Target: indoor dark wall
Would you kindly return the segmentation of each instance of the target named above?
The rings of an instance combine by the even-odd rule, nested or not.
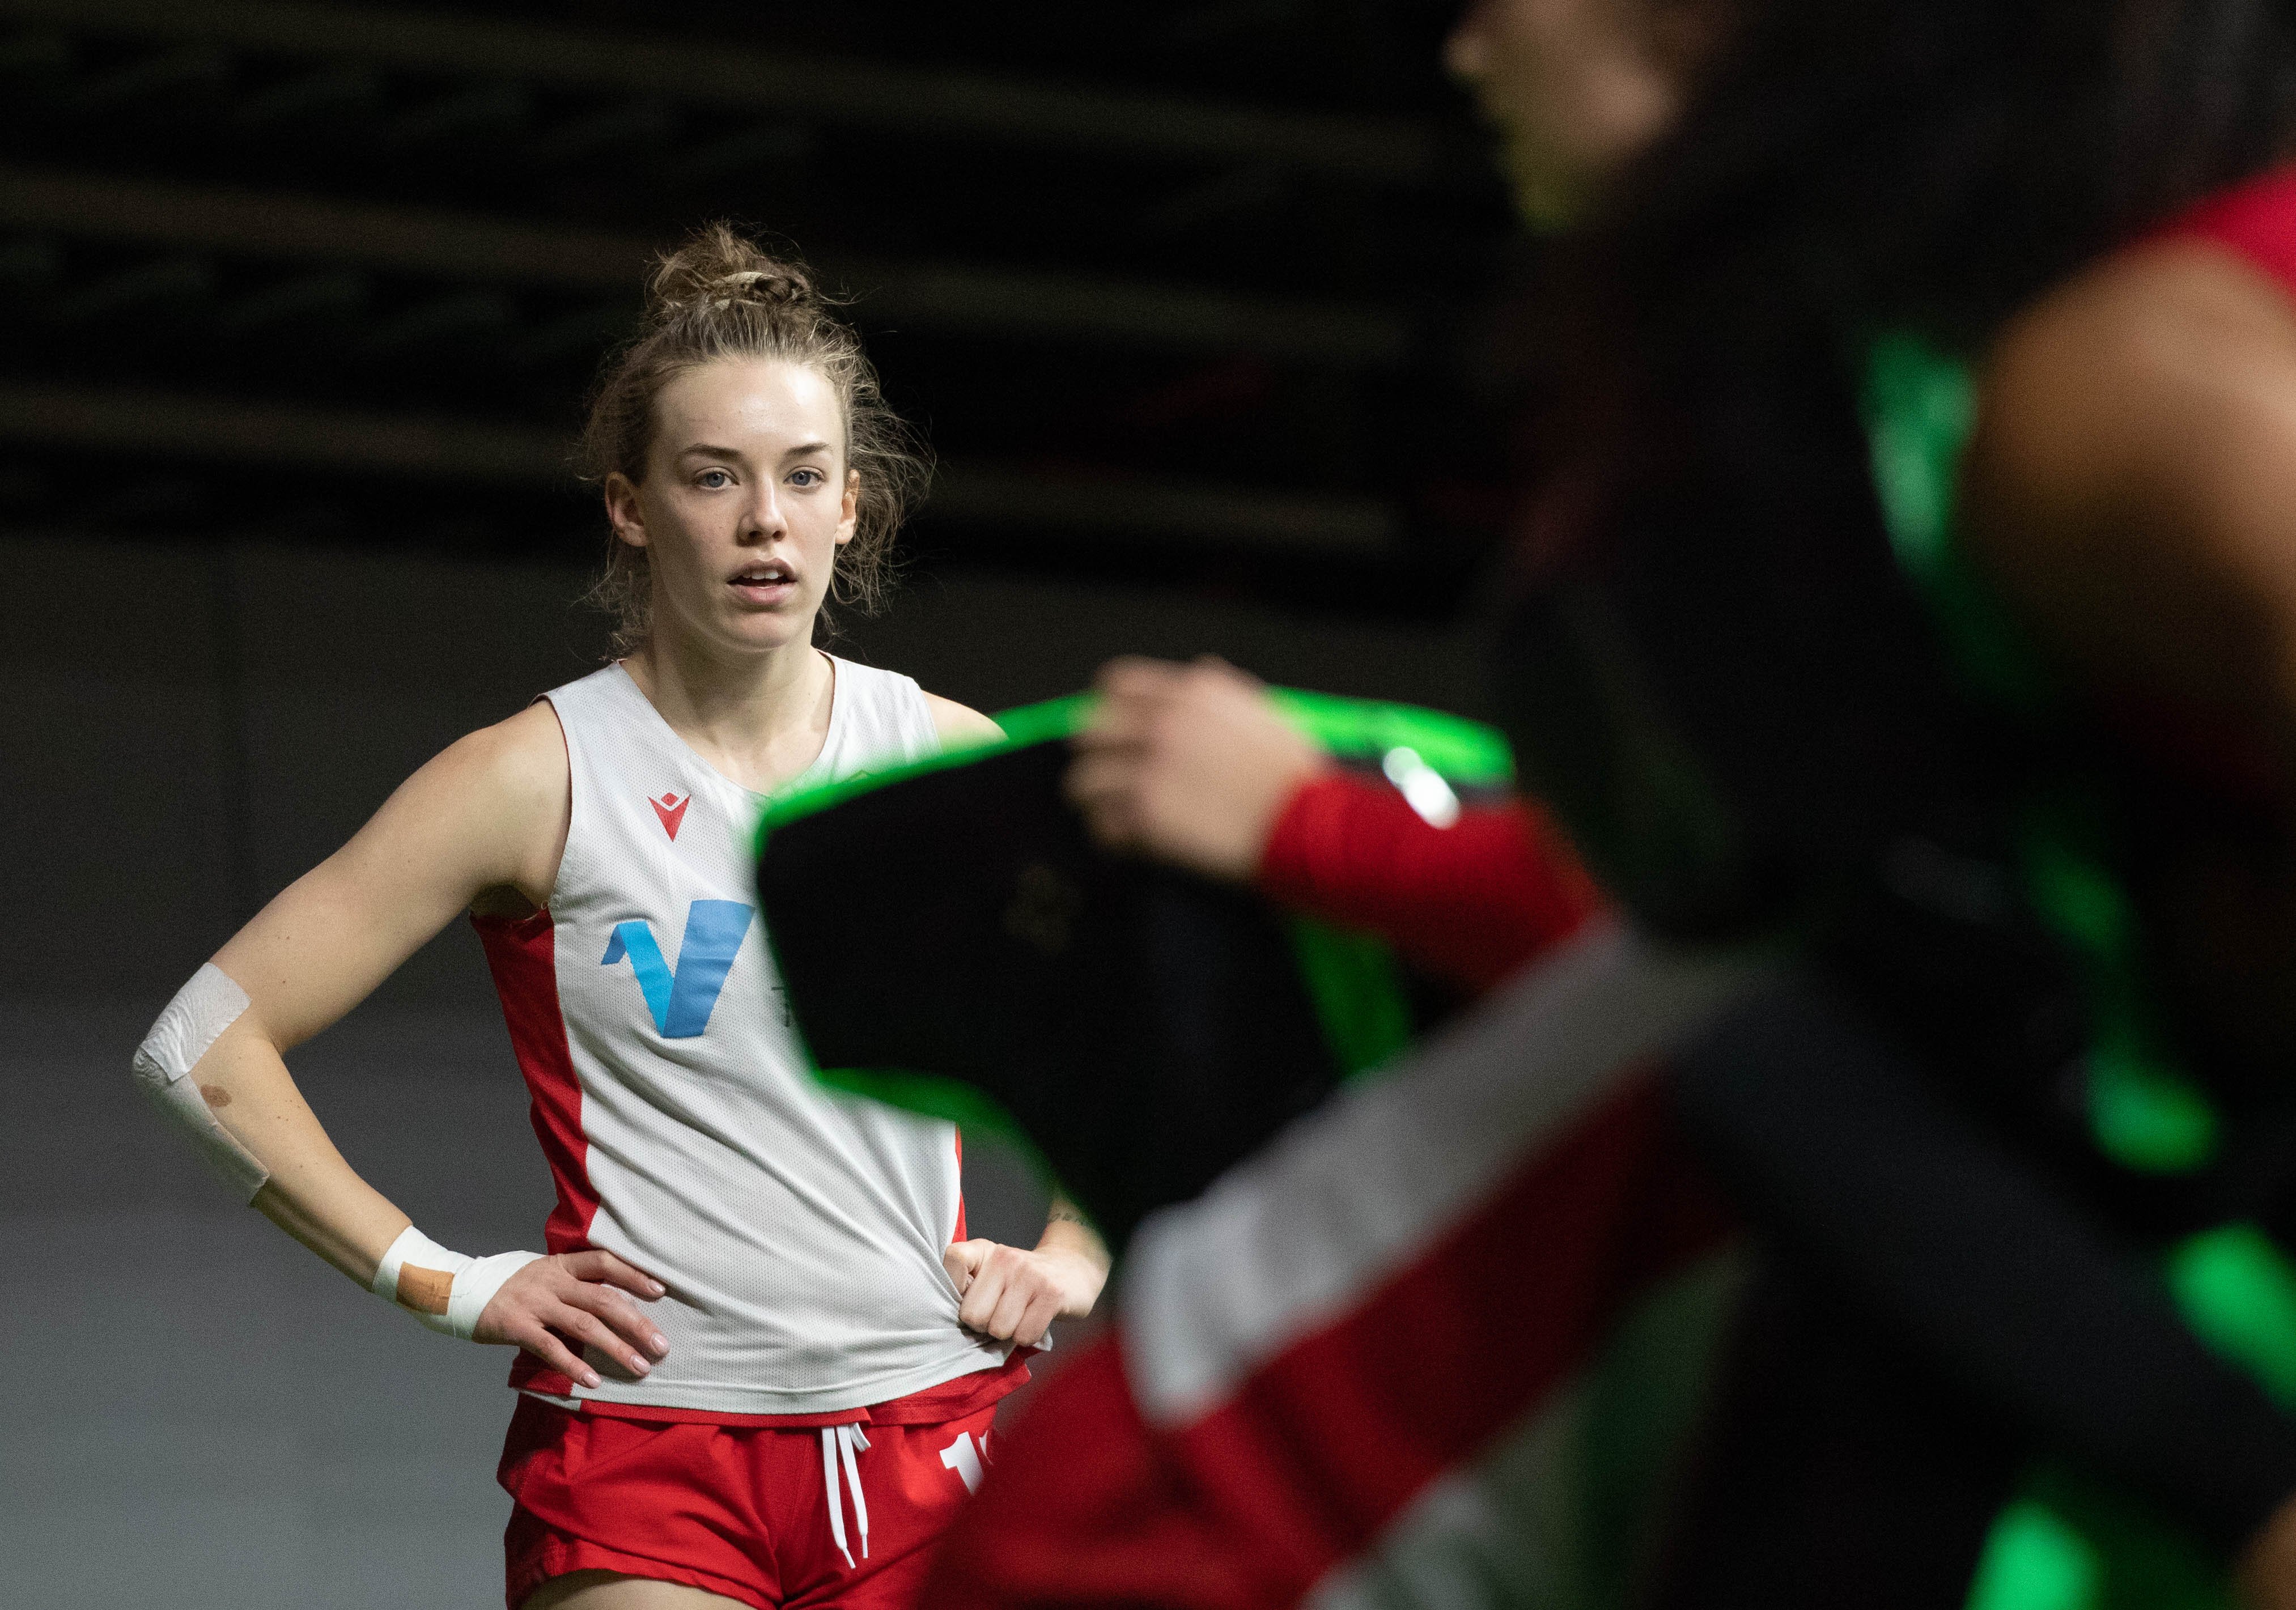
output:
[[[463,732],[512,713],[537,691],[580,674],[603,649],[602,624],[572,606],[579,576],[537,569],[250,546],[188,546],[21,535],[0,540],[0,560],[20,605],[0,655],[0,830],[8,836],[12,905],[39,915],[0,940],[0,995],[166,995],[260,903],[340,845],[405,776]],[[385,1000],[469,1001],[484,981],[474,942],[451,929],[386,987]]]

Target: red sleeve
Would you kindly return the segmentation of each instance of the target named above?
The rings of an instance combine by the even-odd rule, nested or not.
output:
[[[2155,233],[2158,239],[2197,238],[2207,239],[2239,253],[2268,275],[2296,290],[2296,167],[2281,167],[2266,171],[2206,198]]]
[[[1452,827],[1439,830],[1421,818],[1394,789],[1349,773],[1330,772],[1303,783],[1278,816],[1257,880],[1263,894],[1316,917],[1378,933],[1415,967],[1479,993],[1505,978],[1538,953],[1572,933],[1601,903],[1594,886],[1551,822],[1527,803],[1465,810]]]

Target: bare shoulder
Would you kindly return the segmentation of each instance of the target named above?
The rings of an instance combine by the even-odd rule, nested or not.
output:
[[[2231,252],[2201,242],[2174,242],[2116,255],[2087,268],[2040,298],[2005,327],[1985,368],[1980,424],[1972,459],[1982,483],[2025,513],[2078,515],[2090,508],[2161,491],[2161,478],[2220,471],[2226,446],[2296,429],[2296,303],[2287,290]]]
[[[562,851],[568,821],[569,764],[563,735],[551,706],[539,700],[505,720],[473,731],[447,747],[406,781],[359,837],[388,845],[424,847],[441,865],[456,868],[469,895],[498,885],[515,887],[532,898],[547,894]]]
[[[412,804],[424,814],[465,819],[516,817],[540,809],[545,813],[566,792],[569,765],[562,733],[547,703],[537,702],[507,719],[469,733],[451,744],[406,779],[385,809]]]
[[[1004,736],[1002,729],[988,716],[953,700],[928,692],[924,694],[939,737],[945,747],[955,748],[996,741]]]
[[[480,789],[505,805],[557,801],[564,795],[569,773],[569,759],[563,732],[552,705],[539,699],[505,720],[475,731],[448,748],[431,764],[447,771],[457,784]]]
[[[1984,373],[1977,431],[1966,463],[1960,511],[1971,552],[2055,650],[2103,682],[2235,706],[2276,676],[2282,621],[2296,627],[2296,299],[2280,284],[2231,253],[2201,242],[2152,245],[2097,264],[2038,300],[2005,329]]]

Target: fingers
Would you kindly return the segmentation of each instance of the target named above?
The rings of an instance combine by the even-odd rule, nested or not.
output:
[[[1158,661],[1127,657],[1105,666],[1095,683],[1101,699],[1075,741],[1083,751],[1147,742],[1160,715],[1183,693],[1188,668]]]
[[[1103,698],[1074,742],[1079,754],[1139,751],[1151,753],[1174,746],[1209,723],[1238,725],[1264,742],[1282,722],[1260,682],[1214,657],[1204,657],[1190,666],[1141,660],[1118,660],[1104,668],[1099,684]]]
[[[511,1342],[588,1388],[601,1385],[601,1377],[579,1352],[586,1345],[635,1379],[649,1374],[653,1360],[668,1356],[668,1341],[632,1296],[651,1299],[662,1294],[663,1286],[611,1254],[591,1251],[536,1260],[512,1276],[488,1304],[473,1331],[474,1340]]]
[[[1115,658],[1105,664],[1095,679],[1095,689],[1105,698],[1119,699],[1151,694],[1170,688],[1185,674],[1186,666],[1143,656],[1127,655]]]
[[[666,1291],[664,1285],[609,1251],[592,1249],[562,1255],[558,1262],[569,1272],[580,1279],[616,1287],[639,1297],[650,1299],[662,1296]]]
[[[1023,1340],[1022,1332],[1032,1311],[1043,1307],[1044,1293],[1039,1283],[1022,1278],[1008,1279],[1001,1290],[988,1322],[982,1328],[998,1339]],[[1048,1312],[1036,1329],[1039,1338],[1051,1316]]]
[[[990,1243],[968,1243],[986,1247],[987,1254],[979,1264],[959,1305],[959,1321],[968,1328],[998,1340],[1012,1340],[1021,1345],[1037,1345],[1060,1313],[1064,1300],[1058,1282],[1037,1254]]]
[[[605,1285],[578,1282],[561,1299],[569,1305],[584,1310],[608,1326],[619,1340],[644,1351],[654,1360],[668,1356],[668,1340],[629,1297]]]
[[[642,1377],[652,1371],[652,1361],[599,1315],[570,1301],[563,1301],[545,1319],[548,1328],[613,1361],[616,1365],[635,1377]]]
[[[545,1366],[559,1372],[584,1386],[594,1389],[602,1385],[602,1377],[556,1336],[537,1323],[530,1328],[510,1338]]]
[[[1071,741],[1080,755],[1141,748],[1152,741],[1157,723],[1168,700],[1135,696],[1111,697],[1103,699]]]
[[[1062,1305],[1056,1297],[1044,1295],[1033,1300],[1025,1310],[1013,1332],[1013,1339],[1019,1346],[1032,1347],[1041,1343],[1055,1320],[1060,1317]]]
[[[1004,1292],[1008,1272],[1007,1261],[992,1255],[978,1265],[960,1303],[958,1320],[965,1328],[992,1336],[998,1335],[990,1325]]]
[[[980,1265],[996,1244],[977,1238],[961,1242],[952,1243],[943,1250],[943,1263],[961,1295],[968,1289]]]

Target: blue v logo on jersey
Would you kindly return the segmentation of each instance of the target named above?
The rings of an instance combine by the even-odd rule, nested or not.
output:
[[[675,972],[667,964],[649,923],[640,919],[617,923],[601,965],[611,966],[627,959],[658,1029],[665,1038],[694,1038],[703,1034],[755,911],[750,905],[724,900],[697,900],[691,904]]]

